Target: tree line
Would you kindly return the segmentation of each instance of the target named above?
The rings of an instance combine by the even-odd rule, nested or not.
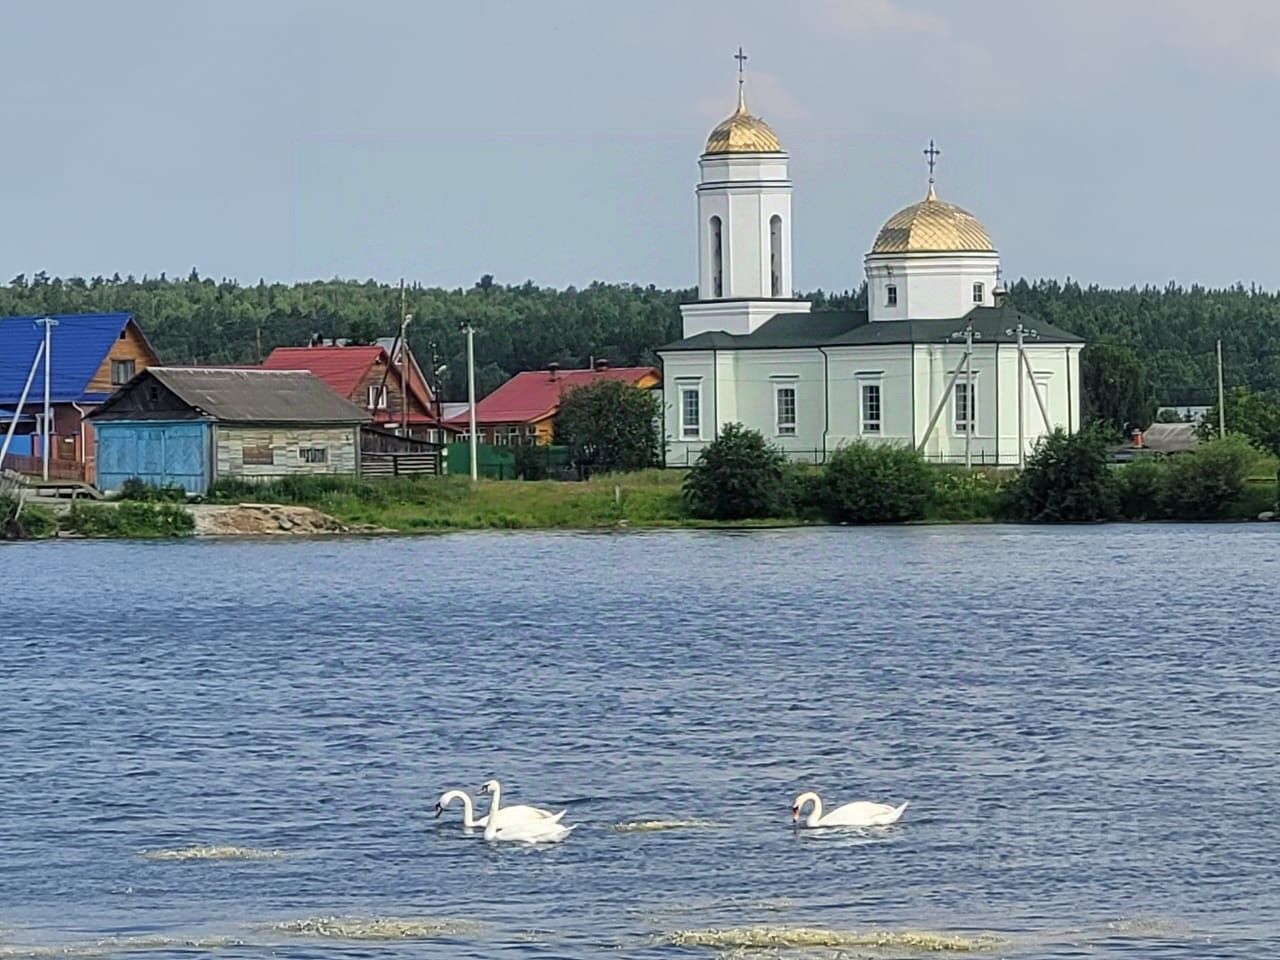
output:
[[[1111,289],[1054,280],[1019,280],[1009,288],[1009,301],[1023,311],[1113,350],[1099,350],[1092,380],[1120,395],[1108,403],[1133,406],[1211,397],[1215,386],[1215,340],[1223,340],[1227,384],[1257,391],[1280,391],[1280,294],[1243,286],[1215,289],[1177,286]],[[277,346],[307,344],[314,335],[364,342],[398,332],[401,298],[396,284],[338,279],[301,282],[242,284],[230,279],[214,280],[192,271],[186,278],[17,276],[0,289],[0,315],[118,311],[134,312],[164,361],[176,363],[252,363]],[[656,363],[656,348],[680,336],[679,304],[695,298],[695,290],[597,282],[582,288],[553,289],[532,284],[503,285],[486,275],[470,288],[409,287],[406,295],[410,346],[426,368],[434,351],[446,368],[440,380],[446,398],[465,396],[465,341],[460,326],[466,320],[476,325],[477,385],[482,396],[520,370],[543,368],[552,361],[568,368],[604,358],[614,365]],[[864,308],[865,287],[854,291],[809,293],[816,310]],[[1107,409],[1102,414],[1118,421],[1126,418]]]

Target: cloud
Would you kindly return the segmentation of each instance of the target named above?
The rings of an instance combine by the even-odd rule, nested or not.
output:
[[[892,0],[820,0],[810,8],[815,18],[827,29],[833,29],[845,34],[863,34],[887,30],[916,31],[946,33],[946,24],[941,18],[930,14],[907,11]],[[802,3],[796,11],[806,9]]]
[[[1209,4],[1200,0],[1164,0],[1151,8],[1149,23],[1163,34],[1169,46],[1186,53],[1198,64],[1215,72],[1280,75],[1280,5],[1273,0],[1217,0]]]

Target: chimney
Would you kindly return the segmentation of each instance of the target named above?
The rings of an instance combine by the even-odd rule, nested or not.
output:
[[[549,380],[553,381],[557,381],[558,379],[559,364],[555,362],[548,363]]]
[[[1134,429],[1132,432],[1132,443],[1135,448],[1141,448],[1144,446],[1144,442],[1143,432],[1139,429]]]
[[[594,365],[594,369],[597,371],[603,371],[608,369],[609,365],[607,358],[595,358]]]

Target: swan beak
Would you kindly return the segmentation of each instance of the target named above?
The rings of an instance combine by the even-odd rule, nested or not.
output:
[[[444,810],[441,805],[437,803],[434,810],[434,817],[439,818]]]
[[[798,823],[800,818],[799,810],[793,807],[792,814],[792,820],[793,824]]]

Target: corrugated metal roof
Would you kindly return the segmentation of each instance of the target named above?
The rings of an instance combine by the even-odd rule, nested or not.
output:
[[[77,402],[87,400],[86,388],[132,316],[127,312],[93,314],[55,315],[56,326],[52,330],[51,397],[54,403]],[[43,317],[26,316],[0,318],[0,402],[17,403],[39,346],[45,335],[44,327],[36,323]],[[43,372],[41,368],[32,387],[32,395],[43,396]]]
[[[1013,343],[1017,337],[1008,331],[1018,323],[1038,334],[1033,338],[1028,332],[1025,342],[1032,346],[1045,343],[1084,343],[1081,338],[1007,306],[1003,307],[978,307],[965,316],[952,319],[870,321],[866,311],[777,314],[752,333],[745,335],[711,331],[665,345],[658,352],[668,352],[719,349],[775,349],[898,344],[956,342],[954,335],[971,319],[978,344]]]
[[[90,416],[94,419],[114,419],[112,412],[119,399],[154,378],[187,404],[218,421],[240,423],[365,423],[371,419],[366,411],[339,396],[321,380],[306,371],[272,371],[248,369],[171,367],[149,367]]]
[[[636,384],[648,377],[660,378],[659,371],[651,367],[621,367],[612,368],[557,371],[554,377],[549,370],[519,372],[476,404],[476,419],[478,424],[506,423],[527,423],[539,421],[554,413],[559,406],[561,395],[568,389],[603,379]],[[466,426],[470,417],[465,413],[445,421],[458,426]]]
[[[386,354],[386,350],[377,344],[364,346],[334,346],[282,347],[274,349],[262,364],[264,370],[305,370],[312,373],[344,398],[349,397],[359,385],[372,365]]]

